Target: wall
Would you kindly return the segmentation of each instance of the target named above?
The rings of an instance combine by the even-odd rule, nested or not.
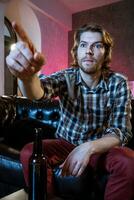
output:
[[[72,25],[72,20],[71,13],[63,6],[65,5],[60,4],[60,1],[52,0],[48,0],[44,1],[40,0],[38,1],[32,0],[32,4],[30,4],[32,7],[38,19],[40,25],[41,31],[42,51],[45,55],[46,59],[46,63],[43,67],[40,73],[49,74],[65,68],[68,66],[68,31],[71,29]],[[34,7],[33,5],[34,2]]]
[[[44,16],[37,15],[40,20],[41,29],[43,34],[42,35],[42,51],[44,52],[46,59],[46,63],[43,68],[42,71],[42,72],[46,74],[50,74],[59,70],[63,69],[67,67],[68,59],[68,32],[62,27],[58,24],[56,24],[50,19]]]
[[[71,31],[72,25],[72,16],[70,10],[62,4],[60,0],[37,0],[39,1],[35,0],[31,0],[32,5],[34,5],[34,7],[38,8],[39,11],[43,13],[42,14],[47,16],[49,18],[56,23],[57,23],[63,26],[68,30],[70,29]]]
[[[72,22],[73,24],[73,29],[77,28],[83,24],[93,22],[98,23],[104,26],[112,35],[114,39],[115,47],[114,45],[113,55],[113,59],[111,65],[111,67],[113,70],[121,72],[128,76],[128,80],[133,81],[134,79],[134,29],[134,25],[133,21],[134,15],[134,1],[132,0],[125,0],[117,3],[115,3],[105,6],[96,8],[73,14]],[[69,52],[72,46],[72,37],[73,33],[71,31],[69,34]],[[71,58],[69,54],[69,62],[71,62]]]
[[[41,71],[41,73],[48,74],[50,74],[57,71],[67,67],[68,61],[68,30],[63,26],[59,23],[57,23],[50,18],[40,12],[41,11],[35,10],[36,15],[39,21],[40,26],[41,30],[42,51],[44,54],[46,59],[46,63],[43,67]]]
[[[3,95],[4,93],[4,66],[3,68],[4,64],[4,13],[5,7],[4,3],[1,3],[0,1],[0,95]]]
[[[34,44],[37,50],[40,51],[41,51],[41,32],[39,23],[37,18],[33,10],[30,6],[27,1],[23,0],[24,1],[12,0],[6,4],[5,16],[12,22],[12,21],[16,21],[17,23],[21,24],[24,29],[27,33],[30,38]],[[13,11],[14,9],[14,13]],[[19,38],[18,39],[19,41]]]

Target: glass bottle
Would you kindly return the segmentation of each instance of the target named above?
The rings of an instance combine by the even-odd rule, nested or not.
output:
[[[33,145],[33,151],[31,156],[29,160],[29,185],[28,196],[28,200],[47,200],[47,161],[43,153],[42,136],[42,129],[40,128],[35,128],[35,137]]]

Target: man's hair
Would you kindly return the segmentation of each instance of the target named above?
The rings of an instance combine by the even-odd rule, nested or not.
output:
[[[102,36],[102,42],[104,43],[105,49],[105,54],[104,61],[102,65],[102,69],[109,69],[109,64],[111,61],[111,57],[113,44],[113,40],[111,36],[102,26],[95,24],[86,24],[76,30],[74,34],[74,44],[71,50],[72,57],[73,59],[73,63],[71,65],[75,67],[78,67],[77,52],[78,46],[80,41],[80,37],[82,33],[89,31],[93,32],[97,32],[101,34]]]

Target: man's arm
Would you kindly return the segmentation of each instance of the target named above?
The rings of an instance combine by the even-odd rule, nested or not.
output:
[[[114,136],[119,138],[120,140],[120,144],[123,146],[127,144],[130,140],[132,137],[132,133],[131,128],[132,130],[131,121],[131,94],[127,79],[125,77],[121,79],[115,88],[115,90],[116,94],[114,98],[114,102],[109,118],[108,122],[108,126],[107,126],[104,134],[106,135],[104,136]]]
[[[15,49],[10,51],[10,52],[6,59],[7,65],[11,73],[18,78],[18,81],[19,87],[23,96],[25,96],[31,99],[40,99],[44,94],[44,92],[41,86],[41,84],[37,74],[40,70],[42,66],[44,63],[44,57],[41,53],[37,52],[33,44],[28,36],[21,26],[13,22],[13,27],[21,40],[22,41],[17,42],[15,46]]]
[[[75,176],[79,176],[83,173],[89,162],[90,158],[93,154],[98,154],[104,153],[111,149],[113,147],[119,146],[120,144],[120,139],[113,136],[108,136],[110,137],[106,137],[99,139],[95,140],[95,141],[86,142],[76,147],[68,156],[64,163],[61,165],[62,169],[62,175],[64,176],[68,176],[70,175]]]
[[[23,96],[30,98],[28,99],[33,99],[38,100],[42,98],[44,94],[44,91],[42,87],[41,88],[41,83],[39,78],[36,74],[31,77],[29,77],[29,80],[20,80],[19,78],[18,82],[19,88]]]
[[[116,146],[120,146],[121,142],[119,138],[112,136],[106,136],[104,137],[91,142],[92,143],[92,147],[91,149],[92,153],[104,153],[111,149],[111,148]]]

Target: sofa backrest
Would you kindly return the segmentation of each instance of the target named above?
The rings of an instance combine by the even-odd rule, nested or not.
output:
[[[16,102],[16,120],[36,120],[41,123],[42,123],[45,125],[50,126],[57,129],[59,120],[60,114],[60,110],[59,101],[55,99],[50,100],[38,101],[32,101],[28,99],[20,98],[18,98]]]

